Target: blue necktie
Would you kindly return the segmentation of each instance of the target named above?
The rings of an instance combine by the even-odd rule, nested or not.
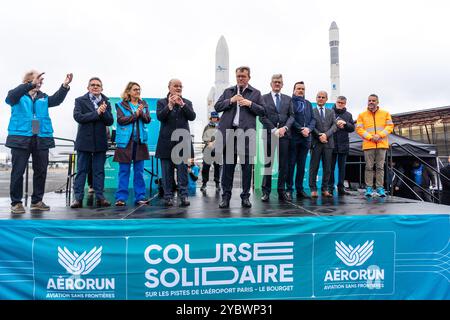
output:
[[[320,114],[323,122],[325,120],[324,111],[322,106],[320,109]]]
[[[277,92],[275,95],[276,99],[276,108],[279,113],[280,110],[280,96]]]

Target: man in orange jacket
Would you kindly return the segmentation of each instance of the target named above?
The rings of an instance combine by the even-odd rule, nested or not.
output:
[[[384,188],[384,165],[387,149],[389,148],[388,135],[393,131],[394,125],[391,116],[388,111],[378,108],[379,100],[377,95],[371,94],[368,98],[368,105],[367,110],[363,112],[359,115],[357,120],[356,131],[363,139],[363,149],[366,163],[365,170],[365,176],[366,192],[364,196],[371,197],[373,193],[373,184],[374,172],[373,168],[375,164],[376,191],[381,198],[386,196]]]

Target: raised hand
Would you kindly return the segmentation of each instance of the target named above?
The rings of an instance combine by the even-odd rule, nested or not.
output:
[[[68,73],[70,74],[67,74],[63,84],[64,84],[65,88],[66,87],[71,83],[73,78],[73,74],[72,73]]]

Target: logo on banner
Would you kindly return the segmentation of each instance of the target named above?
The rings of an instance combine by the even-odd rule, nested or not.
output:
[[[82,299],[106,299],[115,298],[116,279],[90,275],[101,262],[103,246],[99,247],[95,246],[89,250],[80,251],[70,250],[65,246],[57,246],[57,261],[65,270],[71,276],[63,275],[57,275],[48,279],[47,286],[47,293],[46,298],[61,299],[59,298]]]
[[[355,268],[363,266],[374,253],[374,240],[368,240],[362,243],[360,243],[355,246],[341,241],[334,241],[335,247],[334,247],[336,256],[348,267],[352,267],[353,268],[337,267],[331,270],[327,270],[325,274],[324,281],[325,285],[324,290],[369,288],[368,289],[382,289],[385,277],[385,270],[376,265],[371,265],[364,268]]]
[[[90,273],[101,261],[102,246],[101,248],[94,247],[88,254],[85,250],[80,256],[76,251],[70,252],[65,246],[64,248],[58,247],[58,261],[61,266],[65,268],[67,272],[73,275],[86,275]]]
[[[351,245],[347,245],[342,242],[335,241],[336,247],[336,256],[344,263],[348,266],[360,266],[364,264],[373,254],[374,246],[374,240],[370,241],[366,241],[362,246],[358,244],[354,249]]]

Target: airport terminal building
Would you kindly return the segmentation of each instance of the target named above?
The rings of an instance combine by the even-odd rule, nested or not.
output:
[[[450,106],[445,106],[436,108],[393,114],[392,117],[395,125],[394,132],[396,134],[413,140],[436,145],[439,157],[445,164],[447,158],[450,154]]]

